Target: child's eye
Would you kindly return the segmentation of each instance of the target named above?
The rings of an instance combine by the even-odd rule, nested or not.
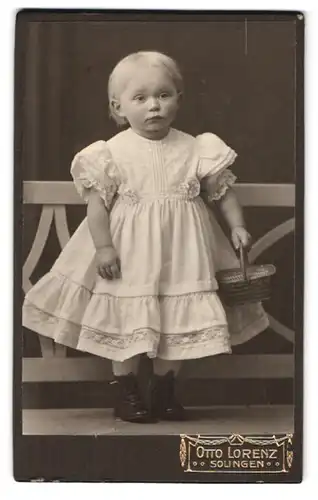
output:
[[[134,97],[134,101],[135,100],[139,102],[144,102],[145,98],[143,95],[138,95]]]
[[[170,95],[170,94],[166,92],[162,92],[159,97],[162,99],[166,99],[171,96]]]

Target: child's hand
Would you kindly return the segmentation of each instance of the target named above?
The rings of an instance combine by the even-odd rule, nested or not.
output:
[[[109,246],[104,247],[96,250],[97,268],[98,273],[102,278],[111,280],[113,279],[120,278],[121,275],[120,270],[120,263],[116,251],[110,244]]]
[[[242,245],[243,247],[247,247],[249,245],[251,240],[251,236],[243,226],[239,226],[232,229],[232,233],[231,236],[234,247],[237,249]]]

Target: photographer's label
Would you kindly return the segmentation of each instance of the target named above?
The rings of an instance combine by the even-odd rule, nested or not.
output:
[[[228,436],[218,436],[188,435],[182,434],[180,437],[180,463],[185,472],[210,472],[227,473],[225,472],[240,473],[244,472],[253,473],[287,473],[291,468],[293,460],[292,440],[293,434],[288,434],[281,436],[243,436],[236,434]]]

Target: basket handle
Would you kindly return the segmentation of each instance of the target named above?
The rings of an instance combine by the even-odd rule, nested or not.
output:
[[[248,263],[248,258],[247,253],[245,249],[241,243],[239,247],[240,257],[240,267],[245,281],[248,281],[247,268],[249,261]]]

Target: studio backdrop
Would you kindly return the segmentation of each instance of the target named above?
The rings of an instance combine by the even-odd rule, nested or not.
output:
[[[230,404],[289,404],[293,402],[294,343],[293,306],[294,282],[294,194],[296,105],[295,54],[296,27],[293,21],[245,21],[243,14],[240,21],[194,21],[184,16],[176,22],[147,21],[118,19],[109,15],[109,21],[86,21],[54,22],[54,15],[50,21],[26,23],[24,57],[18,70],[20,138],[19,163],[23,173],[23,288],[25,292],[50,268],[68,239],[85,216],[85,207],[77,196],[71,182],[70,165],[75,153],[96,140],[107,140],[119,130],[109,117],[107,98],[107,83],[110,72],[119,59],[132,52],[142,50],[156,50],[164,52],[177,60],[184,76],[185,88],[182,106],[175,127],[194,135],[210,131],[222,137],[239,155],[233,169],[238,178],[238,193],[244,207],[246,221],[254,243],[250,255],[252,261],[273,263],[277,268],[271,300],[264,305],[270,316],[271,327],[250,342],[234,347],[232,356],[186,361],[180,375],[180,387],[185,405]],[[23,331],[23,404],[25,408],[60,407],[97,407],[107,404],[111,369],[110,362],[60,346],[29,331]]]

